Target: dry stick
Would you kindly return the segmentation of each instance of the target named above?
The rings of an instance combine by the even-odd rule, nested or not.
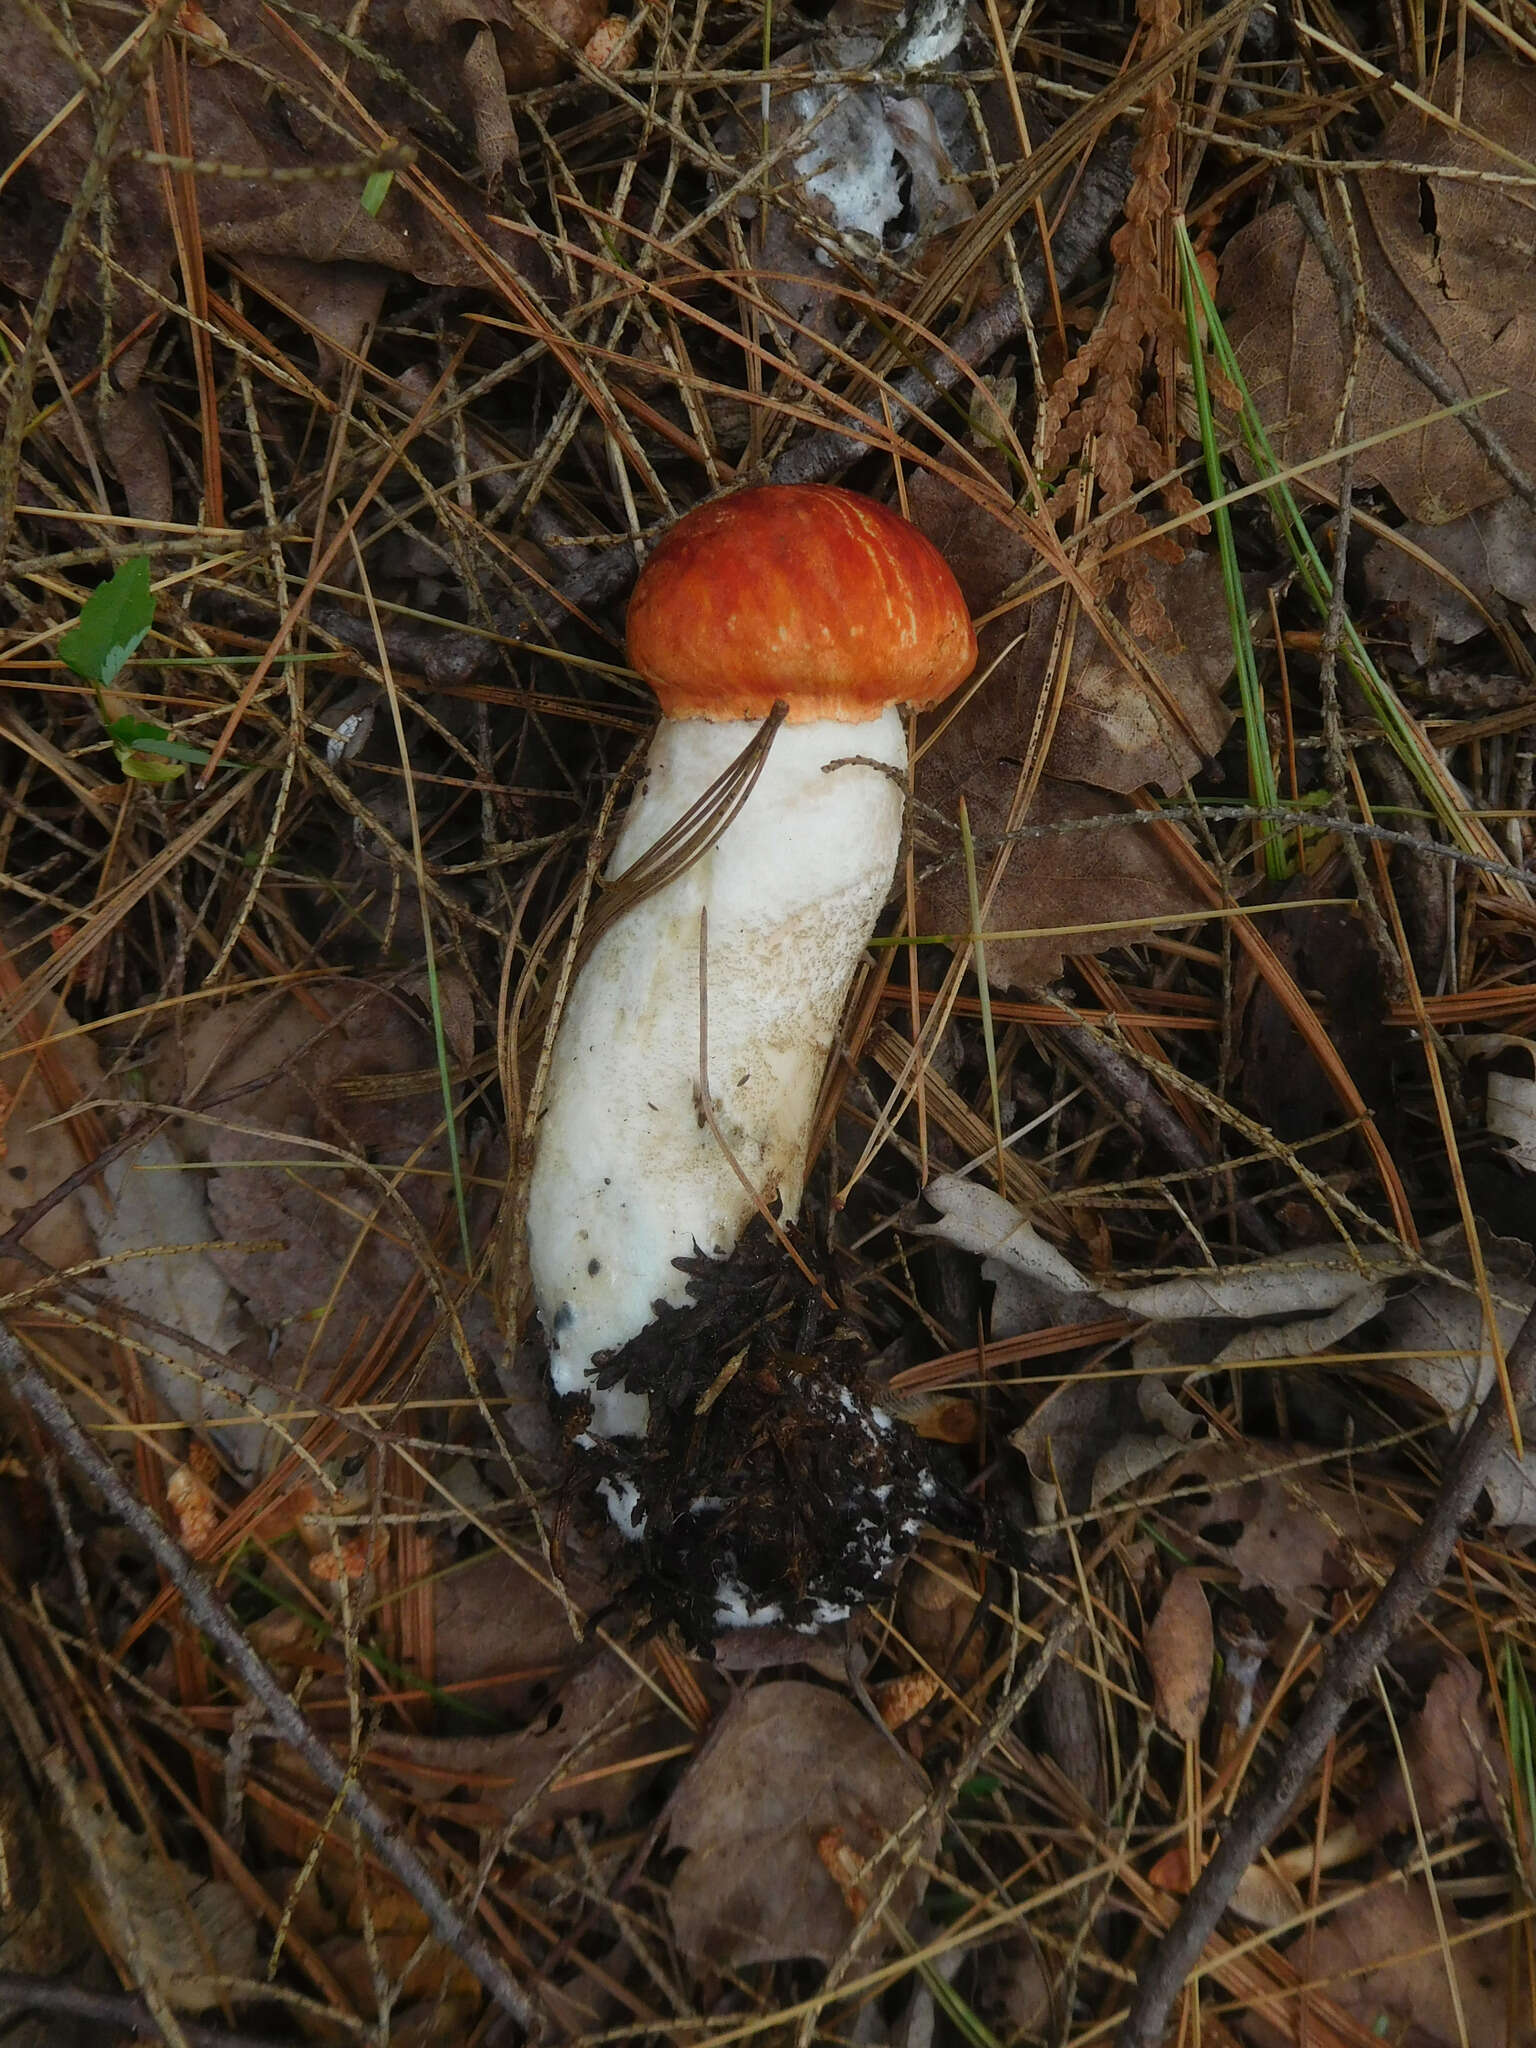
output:
[[[420,1906],[438,1939],[465,1964],[495,2003],[533,2035],[539,2030],[535,2007],[483,1940],[469,1928],[391,1819],[330,1752],[212,1590],[206,1576],[118,1476],[114,1468],[84,1433],[44,1377],[27,1360],[11,1332],[0,1326],[0,1368],[13,1391],[84,1479],[100,1492],[115,1515],[139,1539],[170,1578],[194,1624],[213,1641],[266,1712],[280,1736],[337,1799],[339,1811],[356,1824],[376,1854]]]
[[[126,1994],[89,1991],[63,1980],[0,1971],[0,2015],[39,2010],[88,2019],[153,2040],[163,2039],[161,2027],[143,2001]],[[179,2027],[190,2048],[285,2048],[270,2036],[257,2036],[194,2024],[183,2019]]]
[[[1118,2048],[1156,2048],[1163,2038],[1174,2001],[1196,1965],[1242,1877],[1306,1791],[1313,1772],[1348,1709],[1441,1578],[1461,1528],[1508,1438],[1504,1388],[1495,1382],[1456,1449],[1435,1502],[1365,1621],[1335,1646],[1302,1713],[1282,1745],[1269,1783],[1241,1803],[1174,1923],[1141,1973],[1118,2039]],[[1536,1311],[1533,1307],[1507,1354],[1510,1391],[1517,1408],[1536,1393]]]
[[[1149,1076],[1128,1059],[1102,1028],[1078,1021],[1059,1027],[1053,1042],[1084,1066],[1098,1083],[1110,1103],[1132,1128],[1161,1146],[1177,1166],[1193,1174],[1211,1176],[1221,1170],[1221,1162],[1196,1137]],[[1279,1253],[1282,1242],[1264,1214],[1250,1201],[1241,1198],[1234,1204],[1240,1220],[1264,1252]],[[1072,1016],[1070,1006],[1057,1001],[1045,987],[1032,991],[1034,998]]]

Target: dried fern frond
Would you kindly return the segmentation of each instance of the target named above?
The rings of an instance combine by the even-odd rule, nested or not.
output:
[[[1101,524],[1096,553],[1133,541],[1146,532],[1147,520],[1131,501],[1138,487],[1165,474],[1169,467],[1168,424],[1175,417],[1169,365],[1183,347],[1183,327],[1163,281],[1159,234],[1173,211],[1169,177],[1177,110],[1171,78],[1160,79],[1148,89],[1123,224],[1110,242],[1116,272],[1109,303],[1095,331],[1072,358],[1046,399],[1042,420],[1043,461],[1047,470],[1059,471],[1086,449],[1107,515]],[[1166,644],[1175,639],[1171,623],[1150,582],[1149,561],[1178,562],[1184,551],[1172,536],[1161,536],[1117,558],[1111,575],[1127,586],[1129,625],[1139,637]],[[1138,18],[1146,34],[1145,55],[1154,62],[1179,35],[1179,0],[1138,0]],[[1193,492],[1178,478],[1165,481],[1160,494],[1170,514],[1189,517],[1195,531],[1209,531]],[[1154,374],[1152,389],[1146,387],[1149,354]]]

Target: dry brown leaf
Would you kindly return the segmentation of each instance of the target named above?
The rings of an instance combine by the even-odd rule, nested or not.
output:
[[[1236,1568],[1241,1588],[1260,1586],[1285,1601],[1316,1607],[1325,1592],[1347,1588],[1359,1579],[1359,1554],[1374,1555],[1381,1549],[1380,1533],[1353,1491],[1331,1483],[1290,1454],[1249,1441],[1241,1445],[1224,1442],[1197,1446],[1172,1465],[1164,1483],[1175,1490],[1203,1480],[1211,1489],[1209,1497],[1179,1504],[1173,1518],[1210,1548],[1207,1554]]]
[[[139,1344],[147,1382],[168,1413],[190,1424],[215,1423],[233,1412],[224,1390],[249,1396],[253,1382],[232,1362],[248,1334],[229,1283],[202,1247],[216,1236],[203,1189],[165,1133],[151,1125],[135,1145],[120,1151],[96,1175],[51,1206],[23,1241],[30,1258],[0,1259],[0,1293],[32,1289],[36,1303],[58,1308],[58,1336],[87,1376],[115,1378],[111,1344],[76,1327],[76,1312],[125,1327]],[[6,1231],[119,1135],[108,1083],[91,1036],[77,1035],[63,1002],[47,997],[22,1018],[0,1018],[0,1137],[7,1149],[0,1175],[0,1231]],[[84,1301],[69,1284],[52,1284],[35,1260],[60,1270],[85,1264]],[[251,1430],[237,1430],[223,1447],[237,1463],[254,1445]],[[17,950],[0,934],[0,957],[9,971]]]
[[[1214,1633],[1209,1603],[1198,1573],[1186,1568],[1175,1573],[1145,1636],[1144,1649],[1153,1680],[1155,1712],[1180,1741],[1197,1741],[1210,1699],[1214,1650]]]
[[[1061,1382],[1043,1398],[1026,1422],[1010,1435],[1010,1444],[1025,1456],[1032,1482],[1035,1512],[1045,1522],[1063,1512],[1079,1512],[1089,1506],[1095,1471],[1101,1460],[1135,1428],[1136,1396],[1126,1380],[1100,1375],[1082,1375]]]
[[[64,1035],[42,1058],[36,1050],[15,1050],[18,1035],[7,1012],[0,1028],[0,1141],[6,1149],[0,1160],[0,1234],[9,1234],[19,1219],[86,1162],[80,1140],[60,1112],[97,1095],[103,1074],[90,1037]],[[23,1240],[26,1249],[55,1269],[82,1264],[93,1256],[96,1247],[83,1201],[77,1192],[53,1204]],[[20,1040],[30,1047],[35,1038],[70,1032],[73,1023],[61,1001],[48,997],[21,1021]],[[23,1259],[0,1259],[0,1292],[25,1287],[37,1278],[36,1269]],[[15,953],[0,933],[0,952]],[[30,968],[32,958],[23,952],[21,959]]]
[[[492,27],[506,86],[511,93],[553,84],[573,68],[570,51],[583,48],[608,14],[607,0],[538,0],[536,5],[518,6],[511,0],[405,0],[405,20],[412,33],[423,45],[461,45],[466,39],[453,33],[465,23]]]
[[[826,1688],[785,1680],[757,1687],[728,1714],[711,1746],[692,1765],[672,1805],[670,1843],[688,1852],[672,1883],[669,1905],[677,1945],[692,1962],[722,1969],[807,1956],[830,1962],[853,1926],[836,1883],[817,1854],[817,1839],[835,1829],[864,1863],[921,1808],[929,1792],[926,1776],[845,1697]],[[891,1909],[903,1922],[923,1896],[927,1877],[915,1869],[902,1880]],[[878,1892],[889,1867],[883,1861],[865,1876],[869,1893]]]
[[[1408,1782],[1396,1763],[1354,1821],[1360,1836],[1370,1841],[1412,1825],[1415,1812],[1424,1831],[1432,1831],[1464,1807],[1479,1801],[1490,1820],[1498,1823],[1501,1797],[1507,1786],[1507,1764],[1490,1715],[1482,1699],[1480,1674],[1464,1656],[1452,1655],[1431,1685],[1425,1703],[1402,1735]]]
[[[273,180],[247,176],[198,181],[198,223],[202,245],[211,256],[368,265],[448,286],[486,282],[475,261],[398,177],[377,216],[362,208],[360,176]],[[312,109],[327,98],[324,80],[258,0],[221,0],[218,23],[229,39],[227,56],[187,68],[190,148],[196,158],[253,170],[303,171],[358,161],[374,148],[362,127],[354,144],[336,126],[339,108],[322,119]],[[10,225],[0,263],[17,287],[39,280],[57,214],[74,199],[91,154],[94,117],[71,64],[28,10],[7,12],[7,62],[0,70],[0,151],[20,168],[7,209]],[[136,110],[124,125],[111,176],[115,314],[122,331],[157,308],[156,294],[175,299],[175,257],[162,170],[133,157],[153,147],[144,116]],[[447,44],[422,46],[407,26],[400,0],[383,0],[369,12],[365,33],[386,63],[354,66],[349,82],[387,133],[401,133],[424,118],[424,103],[389,86],[386,78],[409,76],[430,104],[466,107],[454,53]],[[548,268],[529,240],[497,228],[468,186],[435,160],[431,177],[473,230],[516,272],[549,280]],[[86,14],[73,26],[88,59],[100,65],[119,34],[115,23]],[[101,301],[98,262],[85,252],[75,263],[68,291],[78,304]],[[322,57],[349,17],[344,0],[317,0]],[[118,364],[118,380],[131,386],[141,368],[148,344]],[[49,133],[49,124],[73,99],[76,108]]]
[[[1458,1430],[1468,1427],[1479,1403],[1498,1378],[1499,1366],[1475,1286],[1426,1278],[1388,1303],[1384,1318],[1392,1347],[1405,1355],[1391,1361],[1391,1370],[1426,1392]],[[1531,1448],[1536,1403],[1521,1409],[1527,1449],[1518,1457],[1510,1445],[1500,1448],[1485,1483],[1495,1526],[1515,1533],[1517,1541],[1536,1527],[1536,1451]],[[1507,1351],[1536,1297],[1528,1245],[1486,1233],[1483,1248],[1502,1345]],[[1466,1277],[1469,1269],[1461,1233],[1441,1233],[1425,1247],[1439,1262]]]
[[[977,1558],[937,1539],[927,1539],[904,1569],[899,1590],[899,1617],[903,1631],[915,1651],[957,1691],[964,1691],[979,1675],[985,1658],[987,1630],[974,1624],[984,1585],[984,1569]]]
[[[520,1716],[530,1710],[535,1687],[557,1687],[565,1670],[587,1654],[573,1636],[563,1603],[535,1576],[496,1549],[433,1579],[435,1676],[439,1686],[460,1691],[466,1702],[484,1710]],[[563,1573],[566,1591],[579,1616],[596,1611],[610,1595],[602,1581],[568,1564]]]
[[[987,932],[986,958],[989,981],[998,988],[1039,986],[1057,977],[1067,956],[1097,954],[1140,938],[1145,919],[1204,916],[1209,906],[1147,827],[1075,829],[1094,821],[1131,816],[1131,803],[1048,775],[1042,779],[1025,822],[1045,835],[1016,845],[993,901]],[[927,758],[918,779],[924,800],[953,815],[955,797],[966,794],[972,829],[980,848],[995,842],[1006,829],[1019,764],[999,751],[1020,742],[1006,720],[968,716],[946,735],[940,759]],[[971,929],[967,879],[957,853],[919,881],[919,920],[923,934],[966,934]]]
[[[458,2048],[469,2037],[483,1998],[475,1978],[444,1948],[413,1930],[388,1928],[362,1936],[336,1936],[318,1945],[318,1954],[328,1970],[339,1980],[359,2014],[377,2011],[380,1981],[400,1985],[401,2001],[421,2001],[418,2007],[391,2007],[387,2034],[392,2048],[424,2048],[437,2043]]]
[[[288,996],[246,998],[200,1017],[181,1039],[163,1039],[152,1062],[152,1087],[162,1104],[213,1105],[183,1125],[187,1151],[216,1169],[204,1177],[216,1234],[234,1247],[211,1256],[274,1338],[264,1375],[277,1384],[331,1370],[343,1357],[356,1358],[415,1286],[426,1303],[413,1238],[431,1239],[452,1202],[431,1031],[400,996],[366,986],[342,984],[309,993],[321,1016]],[[442,1372],[454,1371],[442,1342]],[[404,1088],[391,1078],[414,1077]]]
[[[1444,525],[1404,524],[1397,540],[1385,537],[1374,542],[1362,558],[1362,573],[1368,591],[1406,626],[1415,660],[1425,667],[1440,648],[1459,646],[1509,615],[1504,599],[1523,613],[1527,625],[1536,622],[1536,514],[1520,500],[1510,497]],[[1443,565],[1465,588],[1467,595],[1436,575],[1405,549],[1405,541]]]
[[[87,1864],[95,1924],[106,1932],[129,1981],[144,1985],[175,2008],[197,2013],[224,2002],[231,1980],[251,1980],[256,1968],[256,1930],[244,1900],[233,1885],[197,1875],[120,1822],[102,1792],[76,1778],[62,1751],[53,1751],[42,1760],[66,1826]]]
[[[1281,912],[1264,920],[1265,937],[1298,986],[1324,1005],[1331,1042],[1373,1109],[1389,1110],[1392,1100],[1391,1074],[1379,1051],[1387,1000],[1381,958],[1361,917],[1352,909],[1310,906]],[[1306,1046],[1272,984],[1245,953],[1237,965],[1234,990],[1244,1105],[1287,1143],[1303,1142],[1338,1124],[1340,1114],[1337,1094],[1314,1054]],[[1300,876],[1287,885],[1285,896],[1303,898],[1341,894],[1347,879],[1341,863]]]
[[[1176,566],[1152,564],[1151,580],[1184,645],[1146,654],[1162,683],[1156,698],[1085,618],[1078,621],[1066,689],[1046,767],[1024,824],[1033,829],[1129,814],[1121,796],[1149,783],[1173,791],[1219,746],[1232,721],[1220,695],[1233,669],[1218,569],[1209,556],[1191,555]],[[989,978],[1000,986],[1048,981],[1069,953],[1096,953],[1124,941],[1134,920],[1206,907],[1150,830],[1104,828],[1029,839],[1014,848],[988,920],[988,931],[1024,935],[1040,927],[1063,936],[993,938],[986,947]],[[1007,826],[1047,673],[1060,597],[1054,594],[1023,613],[1010,612],[980,628],[979,688],[922,756],[917,777],[920,800],[953,820],[963,794],[978,847],[978,877],[984,880],[992,848]],[[911,516],[952,562],[972,613],[986,613],[1039,563],[1023,534],[942,480],[923,472],[911,487]],[[969,930],[969,884],[954,843],[944,863],[922,876],[918,911],[924,932]],[[1123,618],[1124,593],[1110,607]],[[1119,930],[1090,929],[1119,921]]]
[[[113,391],[98,416],[104,450],[111,468],[121,484],[132,516],[149,524],[163,524],[174,517],[170,453],[159,409],[149,394],[141,390]]]
[[[1481,2048],[1504,2048],[1510,2041],[1506,2003],[1510,1949],[1507,1931],[1472,1934],[1452,1903],[1443,1898],[1439,1906],[1457,1991],[1453,1995],[1433,1901],[1424,1882],[1395,1880],[1345,1904],[1288,1950],[1308,1982],[1325,1987],[1333,1999],[1385,2043],[1424,2048],[1470,2042]]]
[[[28,1767],[33,1760],[7,1718],[0,1726],[0,1821],[6,1852],[6,1884],[0,1895],[0,1969],[52,1977],[70,1968],[94,1946],[81,1902],[78,1861],[67,1833],[45,1809]]]
[[[509,1734],[468,1737],[420,1737],[380,1733],[372,1752],[377,1763],[411,1786],[422,1800],[442,1801],[463,1789],[483,1814],[510,1817],[528,1808],[524,1823],[530,1826],[568,1815],[591,1814],[612,1825],[649,1783],[659,1765],[647,1759],[688,1736],[684,1723],[659,1709],[655,1696],[617,1655],[605,1652],[575,1672],[530,1727]]]
[[[1030,1940],[1027,1923],[1019,1932],[985,1950],[980,1958],[975,2001],[984,2018],[998,2027],[1011,2040],[1035,2041],[1052,2038],[1057,1993],[1037,1942]]]
[[[1523,156],[1536,129],[1536,71],[1486,52],[1442,71],[1432,99],[1444,109],[1457,97],[1460,126],[1456,130],[1405,106],[1388,125],[1375,148],[1377,157],[1430,167],[1424,175],[1377,172],[1356,182],[1351,197],[1368,302],[1446,378],[1460,398],[1501,392],[1479,409],[1527,471],[1536,463],[1536,227],[1525,192],[1479,182],[1476,172],[1508,171],[1509,163],[1477,140],[1481,136]],[[1308,460],[1332,446],[1347,360],[1334,288],[1292,208],[1280,205],[1235,236],[1222,261],[1221,296],[1243,373],[1282,464]],[[1376,482],[1413,520],[1442,524],[1505,496],[1508,487],[1454,417],[1398,434],[1356,456],[1355,482]],[[1378,341],[1367,339],[1355,384],[1353,430],[1357,440],[1399,428],[1438,408],[1438,402]],[[1331,488],[1337,472],[1324,468],[1317,479]],[[1474,175],[1437,177],[1438,167]]]
[[[315,337],[318,345],[318,369],[321,382],[330,386],[342,376],[347,359],[360,351],[369,328],[377,321],[391,275],[383,266],[341,261],[324,264],[249,250],[241,261],[241,273],[262,295],[288,312]]]

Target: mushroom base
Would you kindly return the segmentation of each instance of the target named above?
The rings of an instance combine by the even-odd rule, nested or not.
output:
[[[929,1523],[967,1536],[980,1533],[976,1512],[944,1480],[917,1438],[883,1408],[869,1373],[870,1333],[848,1315],[828,1313],[821,1288],[837,1283],[809,1243],[801,1247],[823,1273],[810,1284],[758,1221],[729,1262],[691,1260],[689,1307],[665,1309],[608,1367],[649,1398],[652,1424],[644,1444],[599,1445],[581,1461],[614,1520],[636,1547],[634,1594],[701,1648],[729,1628],[777,1623],[808,1631],[836,1621],[881,1593]]]

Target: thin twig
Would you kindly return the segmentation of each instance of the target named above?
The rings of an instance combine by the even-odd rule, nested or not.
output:
[[[848,421],[812,432],[785,451],[769,473],[775,484],[834,481],[873,449],[884,448],[913,415],[953,389],[965,374],[1023,335],[1027,322],[1040,316],[1048,305],[1049,285],[1044,262],[1036,261],[1025,271],[1023,296],[1009,291],[958,329],[942,350],[936,349],[885,389],[886,404],[867,411],[868,435]],[[1058,289],[1068,290],[1100,251],[1105,229],[1123,207],[1130,180],[1129,143],[1118,138],[1105,146],[1082,177],[1051,244]],[[636,566],[631,547],[622,544],[593,557],[559,585],[560,604],[534,600],[535,614],[550,627],[572,609],[584,609],[616,598],[634,577]]]
[[[339,1811],[355,1823],[374,1851],[421,1908],[438,1939],[466,1965],[493,2001],[531,2033],[539,2031],[535,2006],[480,1937],[464,1921],[397,1826],[329,1750],[245,1636],[201,1570],[121,1480],[110,1463],[92,1443],[8,1330],[0,1327],[0,1367],[14,1392],[83,1478],[99,1491],[116,1517],[146,1547],[174,1585],[192,1622],[218,1646],[243,1684],[264,1707],[278,1733],[337,1800]]]
[[[160,2025],[143,2001],[127,1994],[90,1991],[64,1979],[54,1979],[0,1971],[0,2013],[11,2014],[28,2011],[56,2013],[91,2020],[150,2039],[162,2038]],[[272,2037],[208,2027],[181,2020],[180,2029],[190,2048],[285,2048]]]
[[[1454,1452],[1436,1500],[1367,1618],[1332,1650],[1307,1704],[1281,1747],[1270,1781],[1238,1808],[1174,1923],[1141,1973],[1118,2038],[1118,2048],[1156,2048],[1163,2038],[1176,1997],[1189,1978],[1242,1877],[1306,1791],[1313,1772],[1353,1700],[1362,1693],[1400,1635],[1439,1584],[1462,1527],[1508,1439],[1505,1388],[1495,1382]],[[1507,1354],[1510,1397],[1517,1410],[1536,1392],[1536,1311],[1533,1307]]]
[[[1103,1030],[1082,1021],[1061,1027],[1052,1041],[1088,1070],[1116,1111],[1135,1129],[1160,1146],[1178,1166],[1193,1174],[1208,1174],[1221,1170],[1221,1164],[1166,1100],[1150,1076],[1132,1063]],[[1234,1206],[1243,1226],[1265,1252],[1276,1253],[1282,1242],[1264,1214],[1250,1201],[1240,1198]],[[1047,988],[1033,991],[1034,998],[1072,1014],[1068,1004],[1058,1003]]]

